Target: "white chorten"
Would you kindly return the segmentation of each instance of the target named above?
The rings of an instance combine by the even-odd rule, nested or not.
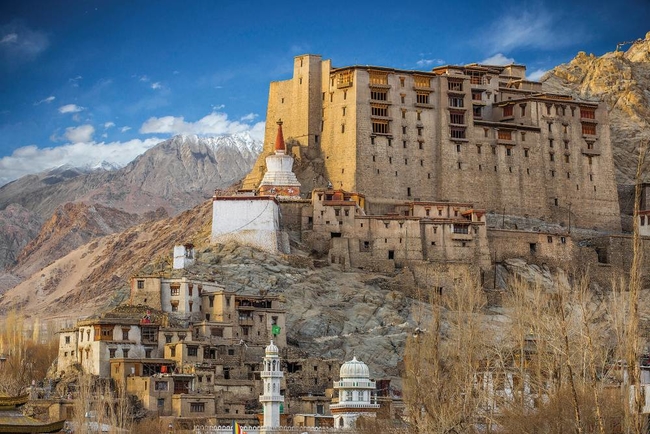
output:
[[[275,153],[266,157],[266,164],[267,170],[259,186],[259,195],[266,196],[274,196],[284,198],[299,198],[301,185],[296,176],[292,171],[294,160],[292,156],[287,154],[282,129],[282,121],[278,121],[278,131],[275,146]]]
[[[375,403],[371,403],[372,394],[376,389],[376,383],[370,380],[369,369],[367,365],[354,357],[351,361],[345,362],[340,369],[340,380],[334,382],[334,388],[338,390],[339,400],[337,404],[331,404],[330,409],[334,418],[334,428],[355,428],[356,419],[360,416],[376,417],[376,411],[380,406]]]
[[[263,405],[264,419],[264,424],[260,431],[261,434],[273,431],[272,428],[276,428],[280,426],[280,406],[284,401],[284,397],[280,394],[281,380],[283,377],[279,355],[279,348],[271,341],[270,345],[266,347],[263,362],[263,369],[260,375],[263,381],[264,390],[262,395],[260,395],[259,400]]]

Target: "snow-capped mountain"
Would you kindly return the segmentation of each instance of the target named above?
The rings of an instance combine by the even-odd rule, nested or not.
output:
[[[262,148],[262,143],[253,139],[247,133],[238,135],[215,137],[175,136],[153,147],[122,168],[117,168],[112,164],[104,162],[80,168],[67,165],[42,173],[26,176],[0,187],[0,211],[12,204],[19,204],[25,212],[41,222],[46,222],[57,208],[69,202],[84,202],[91,205],[98,204],[125,212],[141,215],[155,212],[162,207],[171,215],[184,211],[211,197],[216,189],[226,188],[238,182],[249,172]],[[28,241],[13,243],[23,247]]]

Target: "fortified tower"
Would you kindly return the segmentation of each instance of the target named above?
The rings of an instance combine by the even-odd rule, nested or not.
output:
[[[264,423],[260,431],[261,434],[267,433],[280,426],[280,405],[284,402],[284,398],[280,393],[281,380],[283,377],[279,355],[279,348],[271,341],[270,345],[266,347],[263,362],[264,368],[260,375],[263,381],[264,390],[263,395],[260,395],[259,400],[263,404]]]

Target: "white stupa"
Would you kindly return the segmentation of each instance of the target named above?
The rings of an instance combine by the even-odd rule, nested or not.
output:
[[[271,341],[270,345],[266,347],[263,362],[263,369],[260,375],[263,381],[264,392],[260,395],[259,400],[263,405],[264,419],[264,423],[260,430],[260,434],[264,434],[268,432],[274,432],[274,428],[280,427],[280,406],[284,403],[284,398],[280,393],[281,381],[283,377],[279,355],[279,348]]]
[[[259,186],[259,195],[264,196],[273,196],[281,198],[299,198],[301,185],[293,171],[293,166],[294,160],[292,156],[287,154],[282,129],[282,121],[277,121],[278,127],[278,131],[275,146],[275,153],[266,157],[266,164],[267,170]]]
[[[359,416],[376,417],[376,411],[380,405],[371,402],[372,394],[376,389],[376,383],[370,380],[369,369],[367,365],[354,357],[351,361],[345,362],[340,369],[340,380],[334,382],[334,388],[338,390],[339,400],[337,404],[331,404],[330,409],[334,418],[334,428],[354,428],[356,421]]]

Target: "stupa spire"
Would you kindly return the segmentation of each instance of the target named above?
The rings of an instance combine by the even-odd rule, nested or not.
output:
[[[281,119],[277,121],[278,127],[278,128],[275,145],[275,151],[282,151],[284,152],[286,150],[283,136],[282,125],[283,123]]]

